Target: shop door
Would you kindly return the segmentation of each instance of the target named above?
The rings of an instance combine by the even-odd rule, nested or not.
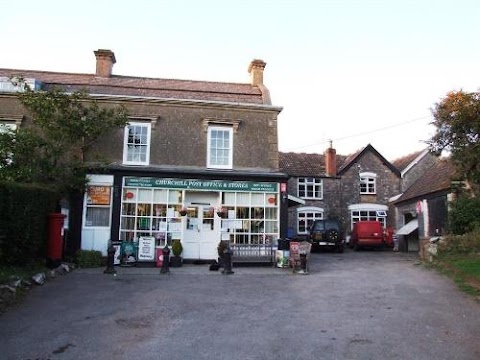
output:
[[[81,247],[82,250],[93,250],[102,252],[102,256],[107,256],[108,243],[110,238],[111,228],[110,229],[112,196],[112,186],[100,185],[96,185],[95,181],[103,180],[100,176],[92,177],[93,179],[87,187],[84,198],[84,208]],[[113,177],[111,177],[111,182],[113,186]]]
[[[220,238],[220,220],[213,210],[211,206],[193,204],[188,206],[187,207],[187,214],[185,223],[184,238],[184,259],[190,259],[212,260],[218,258],[217,248]]]

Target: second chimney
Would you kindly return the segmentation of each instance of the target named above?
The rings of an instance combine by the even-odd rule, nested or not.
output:
[[[330,146],[325,152],[325,167],[326,175],[330,177],[333,177],[337,175],[336,151],[333,147],[332,149],[332,145],[330,142]]]
[[[102,77],[107,78],[112,75],[112,70],[113,66],[116,62],[115,55],[111,50],[100,49],[94,52],[96,59],[96,77]]]
[[[251,76],[251,84],[252,86],[256,86],[263,85],[263,74],[266,64],[263,60],[255,59],[250,63],[248,70]]]

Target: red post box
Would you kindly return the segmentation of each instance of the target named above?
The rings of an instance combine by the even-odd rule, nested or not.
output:
[[[53,268],[58,267],[61,263],[63,255],[63,226],[66,215],[58,213],[49,214],[48,229],[47,264],[48,267]]]

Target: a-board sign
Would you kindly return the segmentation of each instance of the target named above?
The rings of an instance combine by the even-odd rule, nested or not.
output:
[[[139,238],[138,249],[138,261],[154,261],[155,259],[155,239],[152,235],[151,237],[141,237]]]

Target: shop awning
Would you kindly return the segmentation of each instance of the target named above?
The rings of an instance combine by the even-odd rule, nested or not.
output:
[[[303,205],[305,204],[305,200],[302,199],[289,194],[288,195],[288,207],[299,205]]]
[[[418,229],[418,219],[413,219],[398,230],[396,234],[399,235],[407,235],[411,233],[415,230]]]

